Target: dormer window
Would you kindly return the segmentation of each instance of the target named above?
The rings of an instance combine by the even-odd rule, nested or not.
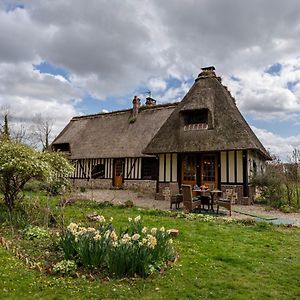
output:
[[[70,152],[70,144],[68,143],[61,143],[57,144],[54,144],[52,147],[54,151],[61,152]]]
[[[207,109],[200,109],[198,110],[185,111],[184,114],[184,129],[185,131],[192,130],[209,129],[208,128],[209,110]]]

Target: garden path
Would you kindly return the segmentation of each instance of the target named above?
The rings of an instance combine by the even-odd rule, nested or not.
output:
[[[149,194],[144,194],[136,192],[129,190],[105,190],[95,189],[93,190],[88,190],[84,193],[81,193],[80,196],[97,201],[101,202],[108,201],[114,204],[122,204],[128,200],[132,200],[135,206],[143,208],[150,208],[155,209],[170,210],[170,205],[168,201],[155,200],[153,195]],[[300,213],[284,213],[280,211],[276,210],[266,210],[266,206],[256,204],[247,206],[243,205],[234,205],[232,214],[232,218],[237,219],[257,219],[256,215],[263,218],[259,220],[266,220],[275,219],[282,220],[283,223],[288,224],[292,224],[300,227]],[[224,218],[228,218],[229,216],[224,209],[225,214],[219,217]]]

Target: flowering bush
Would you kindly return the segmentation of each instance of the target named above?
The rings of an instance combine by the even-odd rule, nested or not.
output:
[[[40,227],[36,226],[27,226],[23,231],[23,235],[24,239],[31,240],[36,239],[40,239],[49,237],[49,235],[48,231]]]
[[[75,274],[77,267],[75,261],[71,260],[63,260],[54,265],[53,270],[54,273],[56,273],[64,275],[71,275]]]
[[[97,229],[90,227],[86,228],[72,222],[61,236],[61,243],[66,259],[76,259],[83,265],[89,267],[106,268],[111,275],[120,276],[128,275],[129,276],[139,275],[145,277],[153,271],[153,266],[159,267],[164,263],[174,258],[174,251],[170,234],[163,227],[159,229],[155,228],[149,229],[142,225],[140,215],[133,219],[129,217],[129,225],[118,234],[114,229],[111,223],[107,223],[103,216],[99,216],[100,227]]]

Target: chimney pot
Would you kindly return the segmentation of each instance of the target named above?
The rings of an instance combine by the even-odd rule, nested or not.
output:
[[[201,68],[202,71],[198,76],[195,81],[197,81],[202,78],[216,77],[215,71],[215,67],[213,66],[208,66],[210,67],[205,67]],[[220,81],[219,76],[217,79]]]
[[[133,104],[133,112],[132,114],[133,118],[136,118],[138,114],[138,112],[140,105],[140,99],[136,96],[135,95],[132,102]]]
[[[148,97],[147,96],[145,105],[149,107],[150,106],[155,106],[156,104],[156,100],[150,97]]]

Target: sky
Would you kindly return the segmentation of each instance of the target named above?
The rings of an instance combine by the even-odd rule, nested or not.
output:
[[[250,1],[232,0],[109,0],[34,0],[14,1],[0,0],[0,107],[8,107],[15,121],[29,124],[37,113],[54,121],[52,138],[60,132],[73,116],[131,108],[133,95],[138,95],[143,102],[149,90],[158,103],[180,101],[192,85],[203,67],[214,65],[217,73],[235,98],[237,105],[251,127],[268,151],[286,161],[294,148],[300,148],[300,0],[254,0]]]

